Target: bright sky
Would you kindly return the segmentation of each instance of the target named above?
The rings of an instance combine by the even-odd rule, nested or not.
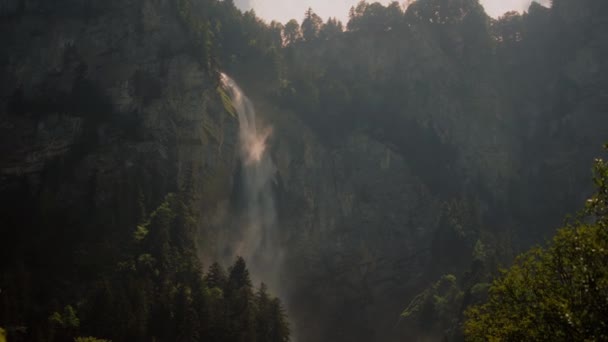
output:
[[[246,10],[253,8],[258,16],[268,21],[275,20],[285,23],[289,20],[294,18],[301,22],[307,8],[310,7],[320,16],[324,19],[330,16],[337,17],[345,22],[348,20],[348,12],[351,6],[356,4],[359,0],[235,0],[235,4],[240,8]],[[508,11],[513,10],[522,11],[527,10],[532,0],[480,0],[486,11],[490,16],[497,17]],[[546,6],[550,4],[550,0],[535,0]],[[382,3],[389,4],[390,0],[377,0]],[[368,2],[373,2],[373,0],[368,0]]]

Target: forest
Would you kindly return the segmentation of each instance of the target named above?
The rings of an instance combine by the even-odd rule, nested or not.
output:
[[[39,341],[112,342],[129,341],[303,342],[492,341],[608,341],[608,160],[608,50],[608,2],[604,0],[552,0],[549,8],[533,2],[525,12],[508,12],[498,18],[489,17],[478,0],[418,0],[385,4],[361,1],[350,9],[347,23],[334,18],[322,19],[312,8],[286,23],[262,20],[253,10],[241,11],[232,0],[0,0],[0,221],[0,342]]]

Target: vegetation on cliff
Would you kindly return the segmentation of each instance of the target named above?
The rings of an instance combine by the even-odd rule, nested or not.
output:
[[[6,287],[2,302],[3,312],[2,322],[7,329],[11,341],[32,340],[41,339],[46,341],[93,340],[79,337],[91,335],[115,341],[148,341],[154,339],[168,341],[262,341],[285,342],[289,340],[289,329],[286,316],[280,300],[271,296],[263,283],[255,292],[244,260],[239,257],[227,273],[215,262],[206,274],[202,272],[192,236],[194,224],[183,199],[170,193],[161,205],[152,212],[145,221],[134,229],[132,240],[122,242],[122,259],[113,265],[105,264],[93,284],[84,287],[69,283],[65,277],[61,284],[72,291],[61,298],[55,298],[44,307],[45,302],[39,301],[40,312],[33,311],[16,297],[14,292],[27,290]],[[45,308],[58,308],[44,318]]]
[[[587,202],[585,208],[575,220],[559,231],[546,248],[535,248],[519,256],[513,265],[494,281],[489,290],[489,298],[485,304],[471,307],[467,311],[467,320],[464,327],[467,340],[472,341],[600,341],[608,339],[608,326],[606,320],[608,310],[608,163],[598,158],[593,168],[595,177],[596,192]]]
[[[598,193],[582,220],[571,222],[547,247],[524,254],[498,281],[491,280],[521,252],[553,235],[557,222],[590,192],[586,167],[608,135],[608,76],[608,2],[601,0],[554,0],[550,9],[533,2],[525,14],[510,12],[497,19],[488,18],[478,0],[416,0],[408,5],[360,2],[352,8],[347,24],[330,17],[325,23],[311,8],[300,21],[264,23],[253,11],[240,12],[232,0],[118,1],[9,1],[0,4],[0,36],[6,48],[0,51],[0,242],[0,322],[11,342],[105,338],[116,341],[287,341],[290,335],[284,310],[263,284],[255,290],[241,258],[226,273],[218,263],[203,273],[199,255],[222,254],[218,231],[209,228],[234,206],[238,206],[239,184],[232,184],[239,170],[230,151],[236,143],[234,110],[227,95],[218,87],[220,70],[232,75],[268,117],[279,118],[272,143],[277,166],[276,189],[285,246],[285,292],[300,340],[364,342],[422,338],[460,340],[518,339],[525,335],[568,339],[605,338],[605,326],[595,320],[606,316],[605,305],[590,298],[605,296],[605,206],[605,164],[596,164]],[[84,28],[90,36],[75,39]]]
[[[283,40],[271,39],[279,25],[247,20],[248,32],[260,32],[259,39],[249,39],[249,47],[277,62],[265,66],[247,59],[242,51],[225,49],[224,53],[234,58],[222,59],[222,67],[231,71],[256,98],[273,103],[279,112],[294,113],[315,135],[332,157],[325,161],[336,179],[327,184],[353,199],[339,204],[359,208],[348,217],[332,216],[338,228],[311,243],[316,249],[304,249],[300,258],[311,271],[292,268],[294,276],[301,280],[311,275],[334,286],[331,291],[315,283],[296,284],[294,316],[298,322],[320,320],[327,323],[320,328],[313,322],[305,333],[316,339],[357,341],[422,338],[463,340],[464,307],[484,301],[494,276],[519,253],[553,235],[564,214],[577,210],[580,200],[590,192],[587,165],[599,152],[608,135],[606,109],[608,34],[606,2],[595,0],[560,0],[548,8],[533,2],[526,13],[509,12],[497,19],[487,17],[478,1],[418,0],[404,8],[395,3],[387,5],[361,2],[351,10],[349,22],[343,25],[332,19],[322,23],[312,9],[306,12],[300,24],[293,19],[282,28]],[[370,172],[345,151],[373,154],[370,144],[357,145],[361,136],[384,146],[393,160],[404,159],[404,174],[429,197],[419,206],[433,208],[436,222],[416,221],[421,210],[411,210],[401,228],[389,229],[400,210],[391,210],[392,201],[405,199],[388,196],[392,188],[354,178],[341,179],[340,160],[359,177],[384,177]],[[395,328],[394,319],[407,303],[411,303]],[[364,210],[370,207],[387,214],[379,218]],[[390,297],[403,298],[400,309],[393,306]],[[345,257],[334,257],[337,248],[338,240]],[[405,234],[393,251],[387,247]],[[308,293],[316,293],[316,305],[311,304]],[[417,247],[409,250],[405,247],[413,240]],[[396,272],[404,272],[397,281]]]

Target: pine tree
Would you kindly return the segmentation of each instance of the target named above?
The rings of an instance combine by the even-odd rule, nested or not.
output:
[[[286,45],[290,45],[295,43],[301,40],[302,36],[299,23],[295,19],[291,19],[285,26],[283,32],[285,43]]]
[[[254,299],[252,285],[245,261],[242,257],[238,257],[235,263],[230,269],[228,283],[226,289],[227,313],[229,332],[228,341],[243,342],[251,342],[255,341],[255,322]]]
[[[321,27],[323,23],[322,19],[310,8],[306,11],[305,18],[302,23],[301,28],[303,37],[305,41],[312,41],[318,38]]]
[[[270,315],[272,324],[272,328],[270,337],[269,342],[290,342],[290,333],[289,326],[286,313],[282,306],[281,302],[278,298],[274,298],[271,303],[271,310]]]
[[[289,341],[290,333],[287,317],[279,299],[277,298],[273,298],[269,295],[267,286],[263,283],[262,283],[255,296],[256,312],[256,333],[257,341],[272,342],[285,342]]]
[[[257,341],[271,341],[272,326],[271,311],[271,300],[268,294],[267,287],[264,283],[261,283],[259,290],[257,291],[255,299],[256,303],[256,331]]]
[[[241,257],[237,257],[235,264],[230,268],[229,273],[229,277],[227,287],[230,293],[245,288],[251,290],[252,286],[252,282],[251,282],[248,269],[247,269],[245,260]]]
[[[215,288],[220,289],[223,291],[225,290],[227,283],[227,278],[226,274],[224,270],[220,264],[215,261],[209,268],[208,272],[205,277],[205,281],[208,288],[212,289]]]
[[[181,286],[176,299],[176,303],[175,317],[177,332],[176,341],[181,342],[192,342],[200,340],[201,322],[198,313],[193,306],[192,291],[188,286]]]

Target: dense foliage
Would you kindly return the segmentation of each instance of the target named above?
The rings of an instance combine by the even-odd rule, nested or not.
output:
[[[174,16],[189,42],[187,50],[201,68],[213,84],[206,84],[204,104],[212,103],[221,70],[233,75],[257,104],[265,103],[270,113],[300,124],[297,134],[310,131],[336,163],[345,160],[344,174],[331,174],[336,190],[342,176],[360,173],[360,178],[373,179],[343,152],[372,155],[372,142],[386,147],[386,162],[372,168],[388,168],[392,160],[402,160],[402,177],[418,191],[419,199],[407,220],[393,222],[405,206],[384,195],[400,184],[376,190],[377,180],[346,185],[348,202],[356,208],[346,217],[316,217],[312,211],[304,213],[311,230],[292,232],[285,270],[290,281],[289,302],[300,328],[299,337],[322,341],[382,341],[398,339],[462,339],[463,309],[485,300],[493,275],[516,254],[552,234],[560,217],[573,208],[587,188],[587,163],[608,134],[608,62],[608,3],[604,0],[554,0],[550,9],[533,2],[526,13],[509,12],[497,19],[488,18],[478,0],[423,0],[384,4],[361,1],[351,9],[347,24],[330,17],[325,22],[311,9],[287,23],[264,22],[252,11],[240,12],[232,0],[171,0],[173,11],[155,17],[146,11],[147,1],[134,1],[153,24]],[[70,87],[54,87],[56,79],[69,78],[69,72],[49,71],[51,82],[33,90],[11,83],[5,107],[8,121],[33,120],[32,131],[45,128],[36,121],[56,113],[85,119],[84,137],[69,155],[49,161],[39,176],[23,175],[1,179],[0,324],[12,341],[72,340],[95,341],[94,337],[119,341],[288,341],[290,334],[280,302],[263,285],[254,290],[243,259],[238,259],[227,273],[216,263],[204,275],[199,260],[198,231],[189,184],[178,186],[164,165],[177,163],[172,151],[160,147],[161,162],[146,164],[146,155],[129,171],[98,170],[90,179],[79,173],[81,164],[95,164],[86,153],[103,149],[102,140],[125,139],[124,145],[147,140],[178,145],[185,141],[157,133],[180,124],[169,106],[144,114],[135,106],[132,117],[115,112],[109,94],[131,87],[124,97],[143,98],[147,103],[167,95],[159,84],[172,79],[178,61],[172,60],[169,42],[149,64],[160,65],[158,73],[139,71],[119,89],[89,79],[95,65],[78,64],[78,48],[70,47],[60,59],[77,74]],[[562,230],[548,249],[531,251],[491,287],[489,303],[471,310],[466,330],[471,338],[518,339],[532,328],[541,339],[554,330],[565,339],[593,336],[602,339],[604,325],[588,325],[606,312],[604,303],[590,303],[590,294],[601,295],[603,271],[586,263],[606,257],[602,253],[606,182],[598,176],[598,194],[590,204],[595,217]],[[82,16],[88,24],[95,23],[95,3],[59,0],[60,5],[42,5],[39,13],[23,1],[13,17],[0,13],[9,36],[12,22],[32,20],[31,36],[40,35],[35,19],[41,14]],[[311,187],[297,201],[287,195],[281,177],[297,182],[301,173],[277,176],[277,189],[284,207],[294,207],[293,216],[321,203]],[[138,25],[126,37],[136,44],[158,33],[154,24],[148,32]],[[112,60],[107,74],[123,72],[113,46],[98,53]],[[589,287],[589,294],[554,285],[550,296],[538,293],[558,281]],[[214,183],[195,193],[209,204],[216,199],[209,194],[219,188]],[[146,130],[158,110],[167,117],[157,130]],[[99,159],[116,159],[116,166],[132,160],[113,150]],[[293,150],[304,149],[303,165],[315,159],[314,148],[298,146]],[[404,255],[408,241],[425,242],[410,255]],[[0,53],[0,62],[15,60],[10,48]],[[376,208],[385,221],[370,220],[369,208]],[[109,10],[130,12],[132,7],[114,4]],[[75,190],[71,177],[88,186]],[[208,154],[203,164],[220,163]],[[315,178],[331,165],[319,165]],[[37,62],[23,70],[26,79]],[[510,296],[497,296],[513,289],[520,291]],[[331,230],[321,224],[339,221]],[[307,183],[330,184],[314,178]],[[10,147],[12,137],[0,137]],[[184,143],[201,144],[200,138]],[[8,78],[1,87],[18,79]]]
[[[2,323],[7,329],[11,341],[31,340],[66,341],[74,338],[78,341],[98,341],[92,338],[78,337],[90,335],[107,338],[114,341],[147,341],[151,340],[174,341],[289,341],[289,330],[285,313],[279,300],[271,296],[263,283],[255,293],[244,259],[238,258],[227,274],[219,264],[214,263],[204,276],[195,251],[191,231],[193,223],[183,202],[176,195],[169,195],[161,205],[149,215],[148,219],[136,227],[131,241],[125,244],[127,252],[116,265],[108,265],[93,287],[85,288],[83,293],[71,293],[69,304],[54,300],[50,307],[57,307],[57,311],[50,313],[46,318],[30,311],[27,307],[19,308],[20,303],[16,297],[3,297]],[[19,290],[8,286],[5,291]]]
[[[608,193],[605,188],[608,183],[608,163],[598,158],[594,167],[597,192],[587,203],[586,208],[580,218],[560,230],[546,249],[536,248],[518,257],[514,265],[491,285],[487,303],[470,308],[467,312],[468,319],[465,325],[466,340],[475,341],[600,341],[608,339],[608,325],[605,319],[608,315],[608,220],[607,211]]]
[[[413,336],[462,339],[463,308],[483,300],[493,275],[521,251],[551,235],[565,213],[576,210],[578,199],[589,190],[586,166],[606,138],[607,78],[608,34],[606,2],[598,0],[561,0],[547,8],[533,2],[526,13],[509,12],[497,19],[488,18],[478,1],[418,0],[404,8],[395,3],[384,6],[378,3],[361,2],[351,10],[349,22],[344,26],[331,20],[324,24],[308,9],[300,26],[294,19],[283,28],[283,46],[270,69],[254,65],[244,58],[227,65],[257,98],[279,103],[279,109],[294,112],[328,147],[338,150],[358,134],[372,137],[403,157],[418,178],[442,204],[438,229],[432,243],[429,264],[420,282],[408,289],[403,301],[412,303],[409,313],[400,319],[399,328],[405,341]],[[320,339],[380,340],[394,336],[388,317],[374,316],[374,305],[345,317],[350,304],[328,304],[322,315],[329,320]],[[353,252],[346,263],[338,262],[323,280],[339,287],[342,281],[336,274],[351,268],[356,275],[358,257],[366,258],[365,252]],[[255,40],[257,51],[276,52],[277,42]],[[454,274],[454,291],[437,293],[447,274]],[[352,250],[374,249],[373,237],[353,242]],[[348,228],[361,233],[373,228],[380,233],[383,228],[352,222]],[[369,295],[366,283],[350,303],[365,303]],[[330,302],[332,294],[313,284],[307,286],[323,293],[317,303]],[[298,310],[313,312],[308,296],[303,294]],[[326,256],[321,256],[314,269],[324,269]],[[371,333],[369,326],[382,326]],[[433,284],[426,288],[419,283]]]

